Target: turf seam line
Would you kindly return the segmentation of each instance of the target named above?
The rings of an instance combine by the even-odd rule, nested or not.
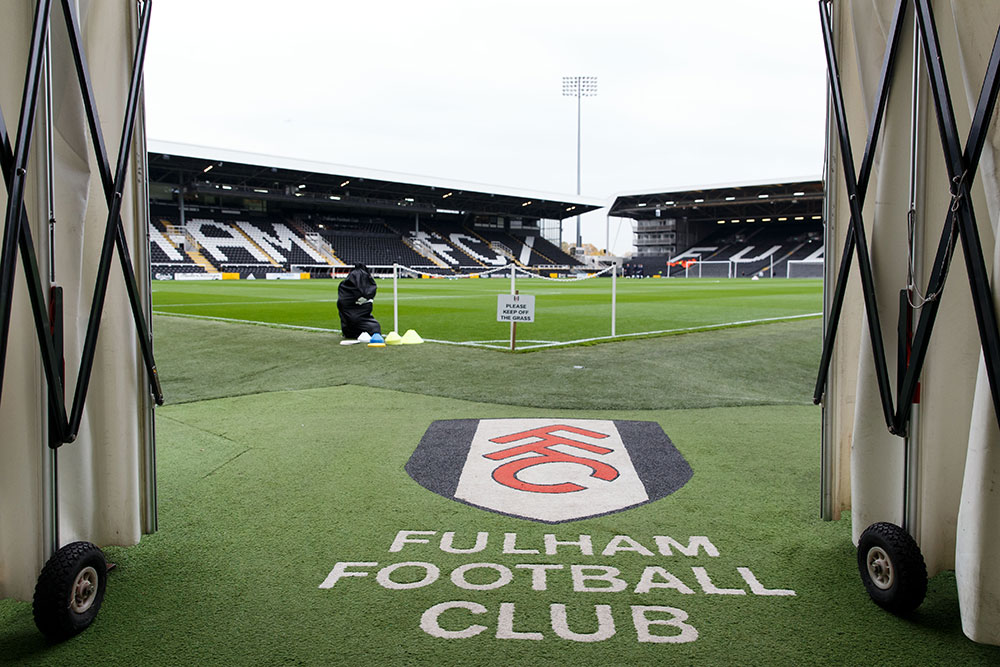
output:
[[[209,477],[214,475],[217,471],[226,466],[244,454],[252,450],[252,447],[247,447],[247,448],[233,456],[204,475],[201,479],[206,479]]]

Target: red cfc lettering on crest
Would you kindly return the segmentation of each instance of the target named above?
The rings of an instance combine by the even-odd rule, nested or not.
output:
[[[506,444],[533,438],[537,440],[484,455],[488,459],[497,461],[527,454],[535,454],[507,462],[497,467],[492,474],[493,479],[504,486],[517,490],[539,493],[566,493],[584,490],[588,488],[572,482],[545,484],[526,482],[518,479],[517,474],[526,468],[551,463],[570,463],[585,466],[592,471],[590,476],[605,481],[614,481],[619,475],[618,470],[612,466],[596,460],[566,453],[551,448],[557,445],[563,445],[602,455],[610,453],[614,450],[554,434],[557,430],[595,439],[606,439],[609,435],[567,425],[557,425],[544,426],[512,434],[490,439],[495,444]]]

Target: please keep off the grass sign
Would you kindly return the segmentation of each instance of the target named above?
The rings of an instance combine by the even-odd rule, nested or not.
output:
[[[534,322],[534,295],[506,295],[500,294],[497,299],[497,322]]]

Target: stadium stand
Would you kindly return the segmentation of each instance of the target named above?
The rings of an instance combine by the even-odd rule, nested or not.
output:
[[[671,263],[676,263],[670,270],[670,275],[677,276],[685,275],[684,260],[695,259],[704,262],[730,262],[733,277],[746,277],[758,275],[785,277],[789,260],[801,260],[818,253],[821,258],[822,234],[820,226],[797,223],[759,223],[740,226],[739,230],[732,227],[718,230],[701,239],[671,258]],[[714,266],[712,276],[719,270]]]
[[[371,266],[388,266],[394,263],[410,266],[428,264],[429,260],[405,243],[399,232],[389,226],[380,218],[366,219],[342,218],[326,218],[312,221],[316,231],[329,245],[334,256],[348,266],[359,262]]]
[[[279,222],[273,223],[263,221],[253,222],[242,220],[236,222],[236,226],[258,247],[276,262],[284,266],[330,266],[332,262],[323,256],[308,240],[306,235],[293,231],[288,225]]]
[[[499,254],[515,261],[527,267],[541,268],[548,266],[568,266],[573,267],[580,266],[580,262],[558,249],[555,245],[538,235],[523,232],[519,234],[509,233],[499,229],[491,228],[475,228],[474,233],[485,241]]]
[[[209,212],[200,210],[182,227],[175,216],[154,216],[150,226],[151,260],[154,276],[165,277],[180,273],[222,272],[262,278],[269,273],[306,271],[320,278],[336,274],[335,269],[360,263],[387,268],[395,263],[442,275],[475,272],[504,265],[511,260],[529,268],[576,267],[581,264],[547,240],[527,230],[511,232],[496,228],[476,227],[432,219],[417,226],[406,218],[308,215],[275,221],[260,213],[233,210]],[[795,275],[810,276],[817,272],[822,258],[822,224],[809,221],[757,223],[717,227],[672,257],[668,276],[697,275],[705,277],[791,276],[787,262],[794,260]],[[659,268],[646,266],[643,271],[647,276],[667,268],[664,258]],[[684,266],[693,258],[703,263],[690,269]],[[642,262],[632,267],[638,275]]]
[[[294,220],[268,220],[266,216],[244,211],[208,212],[196,209],[197,217],[191,217],[182,227],[176,216],[158,215],[149,226],[153,270],[162,277],[175,273],[222,272],[262,278],[266,273],[307,271],[318,277],[330,275],[332,268],[360,263],[375,267],[388,267],[395,263],[424,269],[435,274],[468,273],[501,266],[513,261],[530,268],[575,267],[581,264],[540,236],[532,234],[514,235],[498,229],[470,228],[454,222],[435,221],[421,225],[418,231],[410,220],[337,216],[307,216]]]
[[[149,227],[150,243],[150,260],[152,275],[157,279],[169,278],[178,273],[206,273],[205,267],[195,263],[187,251],[190,244],[187,240],[183,230],[171,218],[159,217],[152,217]]]
[[[490,187],[459,181],[416,176],[157,141],[148,153],[152,259],[157,277],[167,278],[184,272],[231,273],[260,278],[262,273],[309,273],[316,277],[338,276],[346,268],[362,262],[384,275],[395,263],[437,275],[478,272],[523,259],[522,265],[566,268],[579,264],[540,237],[561,238],[560,222],[572,214],[586,213],[602,207],[598,200]]]
[[[496,267],[505,265],[510,261],[504,254],[493,248],[487,240],[475,232],[455,223],[434,222],[429,228],[437,238],[451,247],[450,255],[457,258],[459,265],[474,267]]]
[[[561,250],[554,244],[540,236],[531,235],[523,238],[522,245],[531,249],[531,258],[528,265],[542,267],[548,265],[559,265],[580,266],[581,263]]]
[[[194,219],[187,222],[185,229],[195,240],[205,255],[215,264],[243,264],[247,265],[264,264],[276,265],[276,263],[245,235],[240,233],[237,227],[227,223],[204,219]]]
[[[746,183],[688,189],[618,195],[608,216],[632,219],[636,252],[631,259],[631,271],[641,266],[643,275],[674,275],[783,277],[790,274],[787,262],[810,258],[809,265],[796,265],[800,274],[816,277],[822,274],[822,238],[824,207],[824,188],[821,180],[793,180],[780,182]]]

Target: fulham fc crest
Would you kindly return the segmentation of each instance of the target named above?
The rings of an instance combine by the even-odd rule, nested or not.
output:
[[[682,487],[692,476],[692,469],[656,422],[596,420],[506,419],[476,420],[433,421],[406,466],[406,471],[419,484],[439,495],[490,511],[548,523],[560,523],[617,512],[663,498]]]

